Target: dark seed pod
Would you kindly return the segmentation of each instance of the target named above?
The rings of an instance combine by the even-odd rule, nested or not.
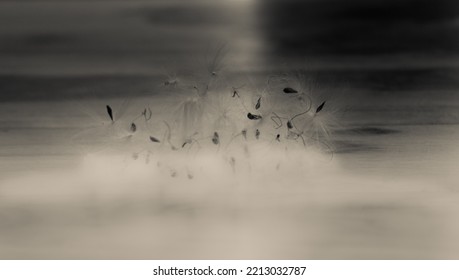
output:
[[[216,145],[220,144],[219,143],[219,134],[216,132],[215,131],[212,139],[212,142]]]
[[[160,140],[152,136],[149,137],[150,141],[157,143],[160,143]]]
[[[108,105],[106,105],[107,112],[111,120],[114,121],[112,108]]]
[[[287,87],[283,89],[283,92],[287,94],[298,93],[298,91],[292,88],[288,87]]]
[[[325,101],[320,105],[318,106],[316,110],[316,114],[320,112],[323,108],[325,104],[326,101]]]
[[[256,115],[250,113],[250,111],[247,115],[247,117],[251,120],[255,120],[262,119],[262,116],[260,115]]]
[[[259,129],[256,129],[255,136],[257,140],[259,139],[260,133]]]
[[[260,108],[261,104],[261,97],[259,97],[255,106],[255,109],[258,110]]]
[[[131,123],[130,130],[132,132],[136,132],[137,128],[138,127],[134,124],[136,123]]]
[[[191,139],[189,139],[185,140],[186,141],[182,144],[182,148],[184,148],[187,144],[191,144],[192,143]]]
[[[241,133],[245,140],[247,140],[247,130],[244,129],[244,131],[243,129]]]
[[[280,141],[280,134],[277,134],[276,139],[279,143]]]
[[[292,129],[293,127],[293,126],[290,120],[287,122],[287,125],[288,129]]]
[[[146,108],[145,108],[143,112],[142,113],[142,114],[144,117],[146,121],[150,120],[152,116],[152,112],[150,108],[148,107]]]

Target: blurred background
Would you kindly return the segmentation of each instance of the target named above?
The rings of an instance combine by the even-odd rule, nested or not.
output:
[[[459,258],[458,248],[444,249],[456,242],[453,221],[457,216],[457,174],[459,125],[459,2],[451,0],[348,0],[235,0],[229,1],[191,0],[123,1],[109,0],[87,1],[0,1],[0,187],[0,198],[4,203],[0,219],[2,240],[0,258],[161,258],[252,257],[265,258]],[[333,134],[334,160],[349,185],[358,186],[341,200],[332,191],[312,202],[298,201],[295,207],[288,206],[298,191],[274,193],[284,198],[276,207],[270,208],[283,228],[278,234],[293,237],[291,244],[273,233],[249,251],[225,253],[224,243],[248,246],[269,227],[266,212],[256,208],[249,217],[265,217],[253,227],[243,214],[234,216],[235,211],[203,220],[205,225],[219,221],[212,229],[213,234],[200,235],[201,219],[191,221],[183,209],[173,210],[172,222],[159,213],[156,220],[170,225],[174,232],[191,231],[192,235],[166,238],[167,244],[177,246],[169,254],[165,245],[151,241],[145,249],[139,240],[127,256],[123,254],[130,246],[120,233],[101,247],[114,249],[98,254],[83,244],[95,244],[110,233],[110,227],[128,234],[153,229],[143,220],[112,221],[113,216],[104,216],[110,224],[102,227],[91,215],[80,217],[78,207],[70,210],[69,218],[77,215],[84,223],[75,228],[85,239],[72,240],[72,232],[66,232],[68,220],[58,218],[49,204],[34,206],[18,203],[9,196],[8,187],[30,187],[31,181],[19,181],[31,171],[55,170],[75,166],[80,155],[70,140],[75,134],[91,125],[87,117],[74,104],[97,102],[129,96],[154,103],[162,91],[163,82],[173,76],[187,75],[200,68],[214,46],[223,43],[229,48],[225,69],[230,76],[241,77],[249,76],[262,85],[268,75],[301,71],[311,77],[338,112],[339,126]],[[45,253],[54,244],[49,236],[60,236],[61,248]],[[274,240],[280,244],[271,251],[256,251]],[[373,191],[387,188],[388,192],[376,202]],[[204,243],[212,244],[199,253],[191,242]],[[232,225],[239,231],[236,237],[227,237]],[[311,225],[315,228],[313,237],[304,234]],[[401,198],[398,190],[415,189]],[[171,233],[162,227],[162,239]],[[268,199],[257,205],[269,205]],[[193,251],[180,250],[181,245]],[[86,206],[86,200],[76,202]],[[112,246],[122,240],[120,247]]]
[[[91,125],[75,102],[90,104],[89,99],[107,100],[111,98],[141,97],[150,98],[162,94],[164,81],[176,77],[180,78],[205,68],[205,62],[219,44],[226,44],[228,51],[224,66],[228,76],[250,77],[261,87],[269,75],[301,71],[312,80],[330,106],[338,108],[337,116],[340,125],[366,135],[383,135],[400,129],[383,127],[390,125],[424,125],[457,124],[459,119],[458,22],[459,4],[449,0],[431,1],[366,1],[354,0],[345,2],[332,0],[284,1],[267,0],[207,1],[202,0],[182,1],[0,1],[0,112],[1,140],[4,172],[22,169],[28,160],[18,160],[17,155],[42,155],[70,153],[68,137]],[[334,136],[337,152],[375,151],[382,148],[352,133],[352,141],[347,140],[348,135]],[[19,162],[11,161],[10,154]]]
[[[442,0],[433,2],[428,0],[416,1],[366,1],[354,0],[345,2],[331,0],[285,1],[267,0],[206,1],[202,0],[182,1],[67,1],[1,1],[0,51],[2,82],[2,100],[58,99],[78,94],[78,86],[84,83],[90,85],[96,77],[109,84],[109,78],[133,79],[134,83],[146,84],[145,79],[192,67],[209,51],[209,46],[218,42],[225,42],[230,50],[229,69],[236,72],[247,71],[251,73],[298,69],[314,70],[319,78],[328,78],[336,83],[346,81],[349,87],[382,92],[382,94],[396,90],[402,94],[410,90],[433,91],[457,89],[458,40],[457,36],[459,5],[454,1]],[[144,85],[130,91],[141,95],[153,87]],[[42,89],[44,83],[51,84],[46,91]],[[34,94],[26,89],[27,85],[35,89]]]

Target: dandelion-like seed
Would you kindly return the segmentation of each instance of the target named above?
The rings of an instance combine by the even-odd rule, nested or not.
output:
[[[247,115],[247,118],[251,120],[258,120],[262,119],[262,116],[260,115],[253,114],[249,112]]]
[[[216,50],[211,53],[213,53],[211,57],[206,56],[206,65],[207,71],[211,76],[215,77],[219,75],[223,69],[224,67],[224,61],[228,51],[227,46],[226,44],[222,43],[214,49]]]
[[[169,111],[166,118],[160,119],[149,106],[143,105],[139,111],[126,120],[121,120],[128,102],[123,102],[122,106],[117,107],[111,102],[106,102],[99,108],[105,121],[103,126],[113,131],[119,127],[122,132],[115,135],[134,148],[122,150],[128,160],[147,164],[152,160],[158,163],[157,168],[160,173],[175,178],[196,179],[200,177],[198,173],[205,168],[195,166],[201,156],[202,162],[215,164],[218,159],[235,173],[244,170],[257,170],[256,165],[264,165],[269,161],[274,164],[268,168],[287,169],[289,165],[285,163],[293,154],[306,151],[309,147],[317,147],[326,152],[331,152],[330,138],[333,122],[332,101],[317,94],[315,84],[302,74],[270,76],[266,83],[259,87],[252,82],[245,83],[239,80],[232,84],[223,75],[223,62],[226,49],[224,44],[217,48],[214,55],[206,58],[205,74],[195,81],[186,84],[174,74],[169,75],[162,85],[161,90],[172,92],[173,98],[180,98],[178,105]],[[215,161],[209,161],[209,155]]]
[[[176,72],[168,71],[165,72],[167,73],[163,76],[165,76],[161,86],[165,88],[173,89],[177,89],[182,86],[181,80],[179,78]]]

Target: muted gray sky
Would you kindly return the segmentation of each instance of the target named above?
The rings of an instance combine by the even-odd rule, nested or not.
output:
[[[459,2],[448,0],[353,0],[349,1],[331,0],[308,0],[304,1],[294,0],[279,1],[269,0],[260,6],[259,15],[261,19],[266,37],[276,51],[282,53],[286,52],[323,55],[377,55],[396,54],[455,55],[459,54]]]
[[[146,91],[152,87],[151,76],[162,79],[183,69],[196,68],[213,49],[208,47],[225,41],[230,49],[229,68],[237,72],[255,73],[284,70],[288,68],[307,67],[324,71],[333,79],[344,79],[352,86],[371,89],[458,89],[459,42],[459,2],[451,0],[347,0],[257,0],[217,1],[203,0],[181,1],[113,1],[39,1],[0,1],[0,88],[3,100],[38,97],[81,94],[84,87],[108,83],[108,93],[118,90]],[[368,73],[368,69],[385,71]]]
[[[167,57],[187,57],[208,45],[212,41],[226,41],[231,45],[242,62],[259,55],[289,56],[314,58],[331,57],[338,59],[363,57],[367,60],[391,57],[395,61],[417,59],[450,61],[459,56],[459,2],[451,0],[351,0],[347,1],[333,0],[264,0],[212,1],[199,0],[189,1],[162,1],[0,1],[0,57],[3,61],[2,72],[36,68],[43,71],[58,66],[66,68],[61,62],[75,63],[75,67],[82,63],[81,59],[117,67],[111,56],[115,55],[121,64],[128,67],[146,67],[146,60],[155,60]],[[45,63],[40,58],[46,60],[47,67],[34,65]]]

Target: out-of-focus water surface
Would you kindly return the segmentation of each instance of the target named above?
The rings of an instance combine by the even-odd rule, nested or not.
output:
[[[292,47],[286,57],[281,56],[282,44],[272,47],[279,34],[264,34],[259,1],[230,1],[218,4],[213,2],[137,1],[51,2],[0,2],[0,202],[0,259],[292,259],[459,259],[458,225],[459,203],[457,164],[459,157],[459,75],[456,56],[439,52],[430,56],[418,54],[380,54],[369,57],[342,55],[296,55]],[[335,154],[330,162],[328,155],[308,154],[306,169],[293,168],[274,172],[261,169],[250,176],[235,176],[216,169],[192,180],[161,176],[143,165],[132,165],[120,173],[120,167],[107,160],[87,160],[88,150],[79,145],[84,137],[96,139],[98,135],[86,132],[99,121],[84,112],[105,116],[105,104],[114,104],[128,96],[132,97],[129,111],[148,103],[157,118],[178,102],[174,94],[163,92],[163,81],[175,75],[191,76],[212,47],[224,40],[230,48],[226,71],[236,81],[252,77],[254,84],[263,84],[269,74],[304,69],[319,85],[317,89],[335,110],[338,125],[331,136]],[[277,153],[263,158],[276,160]]]

